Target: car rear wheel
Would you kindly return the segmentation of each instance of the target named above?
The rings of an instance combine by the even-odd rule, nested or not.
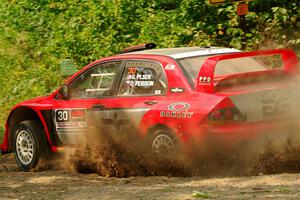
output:
[[[35,167],[38,163],[41,157],[44,156],[45,151],[43,129],[34,121],[23,121],[16,126],[14,130],[14,157],[18,165],[22,171],[28,171]]]
[[[155,130],[154,136],[152,142],[152,152],[156,157],[161,158],[165,158],[174,156],[175,150],[176,152],[177,141],[176,137],[171,135],[167,130],[157,130],[156,132]]]
[[[167,175],[171,174],[175,176],[185,176],[187,172],[184,163],[184,153],[181,148],[181,146],[177,137],[170,129],[164,127],[160,127],[152,131],[149,135],[148,151],[151,148],[151,156],[148,161],[150,169],[154,174],[159,175]]]
[[[173,134],[171,130],[165,127],[160,127],[151,131],[148,136],[148,142],[147,149],[151,151],[152,157],[155,161],[163,163],[164,162],[168,162],[175,159],[175,161],[180,153],[180,147],[178,139],[175,134]]]

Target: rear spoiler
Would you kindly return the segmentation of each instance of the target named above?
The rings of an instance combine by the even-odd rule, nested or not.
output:
[[[298,61],[297,56],[293,50],[285,49],[278,49],[274,50],[266,50],[260,51],[244,52],[225,54],[211,57],[206,59],[201,68],[197,77],[196,90],[210,93],[214,92],[214,73],[216,66],[219,61],[246,57],[263,56],[276,55],[280,55],[282,60],[283,68],[283,70],[287,72],[289,74],[297,74],[298,72]]]

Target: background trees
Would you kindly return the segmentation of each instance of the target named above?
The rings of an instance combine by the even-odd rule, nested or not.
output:
[[[236,5],[228,3],[223,5],[212,6],[205,0],[54,0],[0,0],[0,123],[2,127],[9,110],[15,103],[28,98],[49,93],[60,85],[62,80],[59,74],[60,61],[65,58],[72,58],[79,69],[91,61],[110,55],[118,53],[121,49],[135,44],[147,42],[155,42],[160,47],[195,46],[205,46],[209,45],[242,48],[242,38],[244,38],[246,50],[266,48],[288,47],[300,52],[300,0],[275,0],[271,1],[257,0],[250,3],[250,12],[246,17],[246,29],[245,33],[240,27],[239,18],[236,14]]]

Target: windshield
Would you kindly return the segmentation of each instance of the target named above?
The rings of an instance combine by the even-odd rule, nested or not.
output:
[[[218,62],[215,71],[214,75],[216,76],[220,76],[233,74],[258,71],[267,70],[265,66],[262,63],[255,59],[250,57],[245,57],[247,58],[239,58],[235,59],[225,60]],[[209,56],[203,56],[184,58],[179,60],[179,62],[186,72],[187,78],[192,80],[194,84],[200,70],[204,62],[207,58],[211,57],[211,55]]]

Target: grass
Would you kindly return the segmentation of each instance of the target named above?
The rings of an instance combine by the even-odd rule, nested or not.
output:
[[[203,199],[210,198],[210,194],[206,192],[198,191],[193,191],[192,196],[195,198],[202,198]]]

